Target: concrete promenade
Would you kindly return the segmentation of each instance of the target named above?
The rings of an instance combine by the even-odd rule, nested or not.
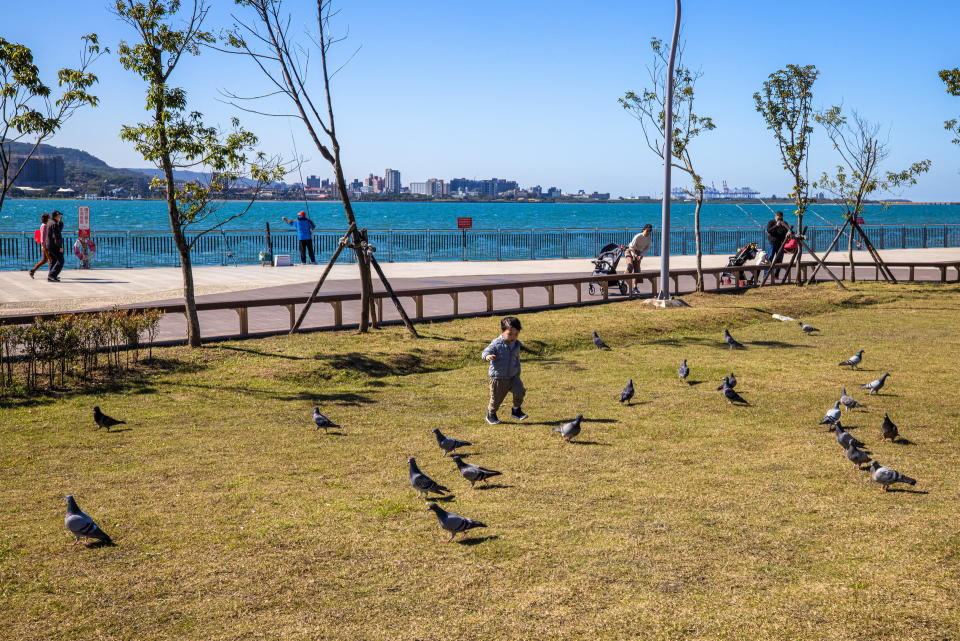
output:
[[[182,296],[181,275],[179,268],[140,268],[136,269],[64,270],[61,283],[48,283],[42,270],[33,281],[24,271],[0,272],[0,316],[38,312],[75,311],[115,305],[179,302]],[[593,269],[588,259],[531,261],[382,263],[382,267],[396,289],[461,284],[503,283],[561,275],[589,275]],[[194,269],[198,301],[221,302],[292,296],[307,298],[324,266],[299,266],[281,268],[252,266],[198,267]],[[948,260],[960,262],[960,248],[882,250],[882,255],[886,260],[928,262]],[[249,328],[251,332],[279,331],[289,327],[289,311],[282,306],[250,309]],[[201,325],[204,337],[235,335],[238,329],[237,314],[230,310],[201,311]],[[337,264],[320,293],[347,293],[360,291],[354,264]],[[168,314],[161,323],[160,339],[175,340],[185,336],[185,321],[181,314]],[[319,327],[333,325],[333,313],[328,304],[313,306],[304,327]],[[450,314],[449,298],[433,296],[425,299],[425,315]],[[481,293],[460,295],[460,312],[483,311],[486,302]],[[532,288],[524,299],[527,307],[546,303],[546,292]],[[694,256],[676,256],[671,259],[671,268],[686,269],[694,267]],[[718,267],[727,265],[728,255],[704,256],[703,267]],[[557,303],[575,300],[574,286],[557,287]],[[508,307],[517,296],[508,290],[496,293],[496,307]],[[343,307],[344,323],[356,322],[358,304],[347,302]],[[643,272],[659,270],[659,258],[651,257],[643,260]],[[931,280],[939,277],[936,270],[918,269],[917,280]],[[388,300],[383,308],[385,321],[398,317]],[[681,278],[680,291],[692,291],[693,279]],[[854,252],[857,261],[869,261],[867,252]],[[841,254],[833,253],[830,260],[842,259]],[[412,314],[410,299],[403,303]],[[862,276],[873,278],[871,268]]]

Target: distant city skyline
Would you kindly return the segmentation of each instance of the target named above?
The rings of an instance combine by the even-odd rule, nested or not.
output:
[[[342,60],[357,54],[336,78],[334,96],[347,176],[360,178],[381,172],[385,160],[418,183],[441,176],[476,178],[507,175],[522,185],[552,184],[622,196],[659,194],[660,163],[646,147],[638,124],[615,103],[618,97],[645,84],[651,34],[667,38],[674,8],[670,2],[630,3],[618,0],[589,7],[561,0],[544,7],[491,0],[480,13],[470,7],[426,0],[416,6],[433,17],[430,21],[411,21],[408,4],[376,1],[340,5],[335,27],[350,36],[334,53]],[[694,142],[693,153],[706,183],[748,185],[764,194],[784,194],[789,187],[772,138],[754,109],[751,97],[769,73],[789,63],[816,65],[822,73],[814,89],[815,107],[840,104],[882,124],[892,152],[886,166],[896,170],[928,157],[934,166],[915,187],[894,195],[916,200],[960,200],[960,146],[952,145],[942,121],[960,116],[960,99],[946,94],[936,71],[960,65],[960,47],[953,33],[960,11],[956,2],[930,2],[919,8],[889,1],[840,3],[810,0],[798,19],[795,7],[735,1],[721,4],[689,0],[683,4],[687,62],[704,73],[697,87],[697,111],[713,117],[718,128]],[[330,171],[296,123],[239,112],[224,102],[219,90],[265,94],[265,85],[247,60],[210,51],[188,59],[170,81],[187,89],[191,108],[203,112],[209,122],[226,125],[232,115],[257,134],[266,153],[307,157],[303,173],[329,177]],[[133,34],[101,5],[50,0],[42,13],[22,2],[4,8],[4,38],[31,46],[47,82],[55,83],[55,69],[76,63],[80,34],[96,32],[111,50]],[[144,86],[120,67],[114,52],[98,62],[100,109],[80,111],[50,144],[86,149],[116,167],[145,166],[134,150],[116,136],[120,126],[144,120]],[[810,165],[812,178],[836,165],[838,160],[821,130],[815,132]],[[207,28],[216,31],[228,25],[233,3],[214,3]],[[396,73],[382,73],[385,59]]]

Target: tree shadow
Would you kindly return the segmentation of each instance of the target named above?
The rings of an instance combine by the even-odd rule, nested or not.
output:
[[[811,346],[791,343],[787,343],[782,341],[752,341],[748,344],[755,346],[780,349],[811,349]]]
[[[374,378],[380,378],[390,376],[401,376],[452,370],[460,366],[452,361],[448,361],[443,365],[428,365],[420,355],[412,353],[386,354],[382,360],[357,352],[350,352],[341,354],[317,355],[312,358],[327,364],[336,372],[353,372]]]
[[[350,392],[341,392],[325,394],[320,394],[303,391],[290,394],[276,394],[269,390],[256,389],[244,386],[229,386],[214,384],[175,382],[168,383],[175,386],[215,390],[226,390],[256,396],[268,396],[272,399],[284,401],[297,401],[319,405],[326,404],[333,404],[343,406],[359,406],[363,404],[371,404],[377,402],[373,399],[360,393]]]
[[[209,349],[220,349],[260,356],[290,360],[306,360],[306,357],[294,356],[277,353],[266,352],[259,350],[228,345],[211,345],[206,348]]]
[[[496,540],[500,538],[499,535],[487,535],[489,536],[464,538],[457,541],[458,545],[469,546],[478,545],[488,541]]]

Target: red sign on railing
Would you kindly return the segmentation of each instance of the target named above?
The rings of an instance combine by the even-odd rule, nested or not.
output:
[[[457,217],[457,225],[459,229],[469,229],[473,227],[472,217]]]

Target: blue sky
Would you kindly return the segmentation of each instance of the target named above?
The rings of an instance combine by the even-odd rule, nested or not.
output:
[[[616,103],[625,90],[644,87],[651,34],[668,38],[674,7],[668,0],[594,3],[489,0],[485,2],[344,0],[336,24],[350,35],[336,53],[344,57],[361,49],[335,81],[335,103],[348,178],[361,177],[389,168],[401,169],[403,184],[433,177],[512,178],[524,185],[607,191],[615,195],[658,194],[661,177],[657,160],[644,145],[639,126]],[[802,3],[714,2],[689,0],[683,7],[687,63],[704,72],[697,89],[697,112],[713,117],[718,127],[694,143],[694,160],[708,183],[753,186],[765,195],[786,193],[789,181],[779,162],[774,141],[754,109],[751,97],[769,73],[790,63],[816,65],[822,72],[814,90],[817,107],[839,103],[885,125],[891,151],[888,167],[894,170],[928,157],[934,169],[902,196],[915,200],[960,200],[960,146],[951,144],[941,122],[960,115],[960,98],[948,96],[936,74],[940,68],[960,66],[960,45],[956,36],[960,5],[957,1],[811,0]],[[32,2],[5,3],[1,36],[30,46],[52,82],[54,69],[75,63],[81,34],[96,31],[110,48],[132,32],[107,11],[108,0],[43,0],[43,12]],[[117,138],[120,125],[144,119],[142,83],[121,68],[114,52],[97,63],[101,108],[77,113],[53,143],[87,150],[115,166],[146,166],[131,147]],[[261,94],[267,86],[247,60],[212,52],[185,61],[172,80],[188,90],[192,108],[203,112],[211,123],[226,123],[236,110],[220,101],[219,90]],[[292,157],[291,127],[301,154],[311,158],[304,173],[331,174],[295,123],[239,113],[244,125],[258,134],[266,151]],[[820,130],[814,138],[811,175],[836,164],[836,158]],[[208,27],[214,31],[229,25],[233,2],[215,0]],[[290,7],[309,16],[310,0],[286,0]]]

